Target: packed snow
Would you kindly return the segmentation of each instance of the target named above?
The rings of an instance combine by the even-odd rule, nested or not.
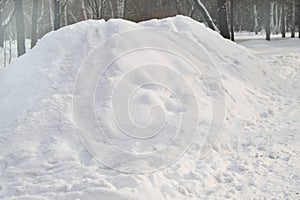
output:
[[[203,25],[187,17],[177,16],[171,18],[135,23],[118,19],[108,20],[89,20],[65,27],[44,36],[33,49],[9,66],[0,70],[0,199],[116,199],[120,200],[141,199],[293,199],[299,198],[300,172],[299,130],[300,126],[300,89],[299,84],[300,70],[299,39],[279,40],[269,42],[260,40],[244,41],[237,44],[223,38]]]

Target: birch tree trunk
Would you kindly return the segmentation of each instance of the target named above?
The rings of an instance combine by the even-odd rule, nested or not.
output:
[[[254,30],[255,28],[255,33],[257,36],[259,27],[258,25],[258,21],[257,8],[255,4],[254,3],[254,8],[253,6],[254,12],[254,17],[255,25]]]
[[[52,2],[52,0],[48,0],[49,7],[49,11],[50,25],[51,30],[54,30],[54,20],[53,9],[52,5],[53,7]]]
[[[198,7],[200,11],[208,25],[209,29],[210,27],[211,29],[219,32],[218,28],[217,28],[212,19],[210,15],[206,9],[205,7],[200,0],[195,0],[196,4]]]
[[[274,22],[274,2],[271,2],[270,5],[270,29],[273,34],[275,33]]]
[[[84,20],[87,20],[87,16],[86,7],[84,1],[85,0],[81,0],[82,13],[83,13]]]

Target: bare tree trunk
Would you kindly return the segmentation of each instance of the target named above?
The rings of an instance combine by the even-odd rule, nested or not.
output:
[[[188,14],[189,17],[192,17],[195,9],[195,2],[194,0]]]
[[[274,2],[271,2],[270,5],[271,6],[270,11],[270,29],[272,33],[275,33],[274,24]]]
[[[230,39],[230,36],[228,28],[227,18],[226,5],[225,7],[226,0],[217,0],[217,4],[218,8],[217,12],[218,14],[218,20],[219,28],[221,35],[225,38]]]
[[[123,18],[124,16],[125,2],[125,0],[117,0],[116,3],[116,11],[117,9],[116,17]]]
[[[300,39],[300,2],[298,2],[296,6],[297,6],[298,10],[297,14],[298,13],[297,25],[298,23],[298,36]]]
[[[50,22],[51,30],[54,30],[54,18],[52,4],[52,0],[48,0],[49,8],[49,14]]]
[[[255,28],[254,26],[256,36],[258,34],[259,24],[258,26],[258,21],[257,8],[255,3],[253,8],[254,12],[254,22],[255,26],[254,24]]]
[[[278,7],[278,3],[276,2],[274,2],[275,10],[275,34],[278,34],[279,32],[279,22]]]
[[[295,36],[295,14],[296,10],[295,5],[296,7],[295,3],[295,0],[292,0],[292,19],[291,24],[292,22],[291,27],[291,37],[294,38]]]
[[[230,0],[230,25],[231,35],[231,39],[232,41],[236,40],[234,38],[234,13],[233,8],[234,10],[233,0]]]
[[[16,25],[17,35],[17,44],[18,56],[20,56],[24,54],[26,52],[25,47],[25,28],[24,21],[23,4],[22,6],[23,1],[21,0],[14,0],[15,12]]]
[[[112,0],[109,0],[109,5],[111,12],[111,16],[109,17],[114,18],[115,18],[114,10],[112,4]]]
[[[31,48],[32,48],[36,45],[37,39],[37,18],[38,6],[39,0],[33,0],[32,15],[32,21],[31,38]]]
[[[84,20],[87,20],[87,16],[86,9],[85,5],[84,0],[81,0],[81,5],[83,14]]]
[[[270,41],[270,32],[271,34],[270,25],[270,19],[271,13],[270,8],[271,10],[271,5],[269,1],[267,0],[265,2],[266,6],[265,4],[266,8],[266,12],[265,16],[266,14],[265,24],[266,36],[266,40]]]
[[[211,29],[219,32],[218,28],[217,28],[212,19],[210,15],[206,9],[205,7],[200,0],[195,0],[196,4],[198,7],[198,8],[203,16],[208,25],[209,29],[210,27]]]
[[[67,11],[67,5],[66,5],[63,11],[64,13],[64,25],[67,26],[68,24]]]
[[[4,37],[4,27],[2,26],[2,22],[3,10],[1,6],[0,8],[0,47],[4,48],[3,47]]]
[[[6,62],[7,58],[5,57],[7,57],[6,52],[7,47],[6,40],[4,41],[3,54],[4,54],[3,57],[3,67],[6,67]]]
[[[9,29],[9,54],[8,63],[11,64],[12,62],[12,29],[10,24]]]
[[[123,5],[122,18],[125,19],[126,19],[126,8],[127,0],[123,0]]]
[[[54,30],[56,30],[60,28],[60,4],[59,0],[53,0],[54,8]]]
[[[286,16],[285,5],[285,0],[282,0],[281,3],[282,4],[281,7],[282,12],[281,17],[281,24],[282,22],[281,27],[282,38],[285,38],[286,36],[286,22],[285,24],[286,20],[285,22],[286,18],[285,20]]]
[[[3,47],[3,43],[5,39],[5,31],[7,27],[10,24],[11,20],[15,17],[13,17],[15,14],[15,9],[14,9],[10,12],[8,14],[7,13],[5,18],[3,18],[3,13],[5,5],[9,2],[7,0],[4,0],[0,1],[0,47]]]

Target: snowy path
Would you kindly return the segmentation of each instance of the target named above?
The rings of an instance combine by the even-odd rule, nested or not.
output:
[[[300,113],[300,50],[300,43],[299,39],[281,40],[269,42],[263,41],[252,41],[244,42],[241,44],[253,50],[263,61],[263,68],[268,75],[266,80],[269,88],[265,90],[270,92],[263,97],[258,97],[263,105],[268,105],[264,108],[267,112],[262,112],[255,122],[253,121],[244,129],[250,129],[245,134],[246,141],[242,141],[240,150],[237,156],[244,165],[243,169],[247,169],[246,179],[248,179],[251,192],[249,194],[257,194],[257,190],[261,190],[259,195],[264,198],[265,192],[272,194],[275,199],[299,199],[300,171],[300,153],[299,149],[300,143],[299,125]]]

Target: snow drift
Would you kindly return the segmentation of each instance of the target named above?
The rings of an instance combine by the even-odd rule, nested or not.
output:
[[[245,48],[226,40],[203,25],[186,17],[179,16],[160,20],[152,20],[136,24],[131,22],[115,19],[107,22],[90,20],[66,27],[46,35],[38,42],[37,46],[10,66],[0,71],[0,146],[0,198],[33,199],[47,198],[64,199],[96,199],[100,197],[104,199],[192,199],[245,196],[237,174],[245,172],[245,164],[240,163],[238,158],[231,158],[232,153],[246,144],[247,148],[252,145],[244,134],[255,130],[255,125],[250,123],[261,116],[267,117],[271,112],[264,110],[269,101],[266,73],[260,66],[260,61]],[[105,69],[101,77],[88,71],[99,72],[97,65],[108,63],[121,52],[136,48],[136,44],[154,40],[167,48],[174,49],[198,60],[205,71],[217,73],[209,77],[199,77],[192,67],[184,67],[188,64],[176,56],[154,49],[144,49],[122,58]],[[207,152],[214,146],[213,151],[202,160],[203,141],[210,136],[198,134],[199,138],[195,140],[193,127],[198,128],[200,133],[206,133],[209,129],[215,113],[212,97],[218,102],[219,93],[227,96],[223,108],[226,115],[220,115],[222,120],[212,126],[223,127],[222,142],[214,147],[217,137],[212,137],[212,141],[205,141],[209,144]],[[114,40],[108,39],[126,32],[143,29],[143,34],[126,40]],[[151,133],[162,125],[161,120],[165,120],[162,137]],[[131,129],[133,135],[120,135],[120,126]],[[148,155],[166,146],[172,148],[149,158]],[[154,171],[161,168],[165,168],[151,174],[123,174],[118,171],[130,173]],[[191,115],[195,101],[200,111],[196,116]],[[230,163],[227,169],[221,164],[224,154]],[[174,66],[178,73],[173,75],[180,78],[176,79],[166,66]],[[142,66],[146,64],[150,65],[141,72],[131,66]],[[184,128],[177,134],[182,119],[188,121]],[[92,131],[100,126],[104,130],[105,136]],[[138,124],[135,129],[128,125],[128,118]],[[132,90],[130,99],[124,98],[126,90]],[[163,32],[159,33],[147,28],[164,28]],[[78,99],[75,95],[87,95],[90,99]],[[151,64],[158,65],[162,67],[156,72]],[[152,84],[152,80],[160,80],[162,84]],[[88,88],[96,80],[96,88]],[[145,126],[155,127],[147,132]],[[109,113],[115,108],[115,117]],[[121,152],[110,146],[119,146]],[[117,112],[127,106],[129,110]],[[241,144],[236,142],[237,138],[242,138]],[[100,124],[92,124],[93,118]],[[220,82],[213,80],[219,76]],[[89,113],[92,108],[96,113]],[[123,116],[128,111],[130,116]],[[209,71],[211,65],[216,67]],[[162,86],[170,84],[170,88]],[[189,86],[194,90],[190,93]],[[135,91],[136,86],[142,86]]]

